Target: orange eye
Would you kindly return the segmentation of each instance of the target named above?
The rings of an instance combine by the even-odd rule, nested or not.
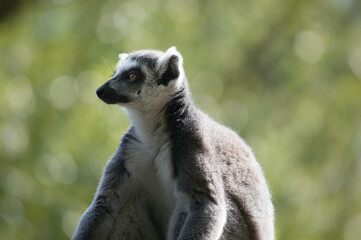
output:
[[[129,75],[129,80],[133,81],[134,80],[137,78],[136,74],[133,74],[133,73]]]

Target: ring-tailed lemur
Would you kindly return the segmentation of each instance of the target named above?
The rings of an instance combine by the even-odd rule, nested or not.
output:
[[[270,194],[262,170],[249,147],[235,132],[217,123],[202,112],[193,103],[183,68],[183,58],[174,46],[165,52],[150,50],[143,50],[127,54],[120,54],[115,75],[96,91],[98,97],[108,104],[117,104],[125,108],[129,115],[132,125],[122,138],[120,146],[106,167],[93,202],[83,215],[73,235],[73,239],[149,239],[208,240],[212,239],[237,240],[248,239],[259,240],[274,240],[274,226],[273,207]]]

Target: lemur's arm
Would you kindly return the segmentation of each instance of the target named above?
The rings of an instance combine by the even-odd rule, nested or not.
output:
[[[216,176],[207,176],[211,178],[206,181],[203,181],[205,176],[198,177],[198,179],[188,174],[184,179],[184,182],[180,184],[178,189],[182,192],[185,198],[188,199],[187,204],[188,213],[183,225],[180,231],[177,240],[184,240],[188,239],[197,240],[216,240],[221,236],[223,228],[226,222],[226,210],[224,193],[223,188],[219,183],[223,180],[219,179],[211,179]],[[183,215],[178,215],[180,221],[183,216],[184,219],[184,212]],[[182,177],[181,175],[179,180],[182,181]],[[173,221],[177,223],[177,220]]]
[[[106,167],[93,202],[82,216],[72,238],[74,240],[88,240],[97,239],[95,240],[107,239],[113,227],[113,223],[116,214],[118,214],[119,209],[124,205],[128,198],[130,185],[128,180],[129,175],[124,165],[124,151],[122,147],[123,143],[116,153],[109,161]]]
[[[214,203],[210,201],[206,201],[201,203],[193,203],[190,207],[189,213],[178,238],[178,240],[184,240],[188,239],[197,240],[215,240],[219,239],[222,233],[223,228],[226,221],[226,208],[219,204]]]

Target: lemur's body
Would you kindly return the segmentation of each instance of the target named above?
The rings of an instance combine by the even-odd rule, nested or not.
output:
[[[72,239],[203,239],[252,239],[256,240],[274,239],[273,224],[273,209],[268,188],[261,169],[249,147],[231,130],[215,122],[196,108],[192,101],[182,67],[182,56],[172,47],[165,53],[154,51],[141,51],[126,55],[122,55],[115,76],[97,91],[98,96],[107,103],[117,103],[125,107],[132,121],[132,126],[124,136],[118,150],[108,163],[93,203],[84,214]],[[135,74],[139,82],[122,79],[122,74],[131,78],[130,74]]]

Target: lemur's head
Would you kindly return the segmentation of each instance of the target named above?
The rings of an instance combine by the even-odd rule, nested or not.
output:
[[[182,64],[183,60],[181,54],[177,51],[175,47],[171,47],[165,52],[153,50],[144,50],[138,51],[128,54],[120,54],[119,59],[114,76],[103,85],[97,89],[96,93],[101,100],[108,104],[118,104],[122,106],[142,106],[150,104],[155,104],[163,102],[170,96],[175,93],[184,81],[184,72]]]

